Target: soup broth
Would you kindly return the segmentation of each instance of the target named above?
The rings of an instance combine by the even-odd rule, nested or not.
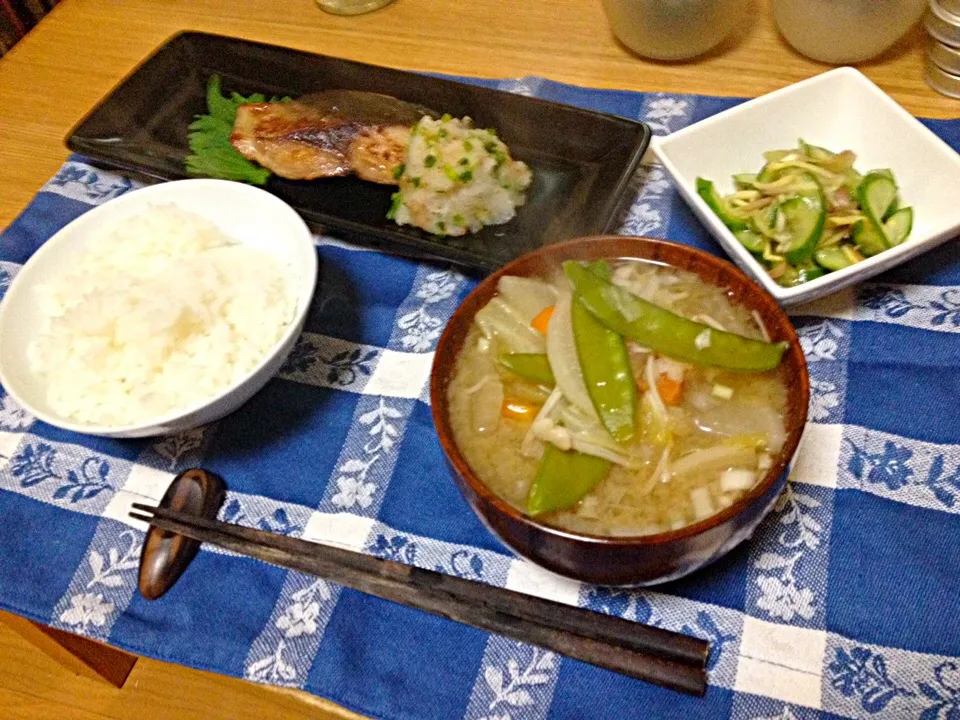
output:
[[[763,478],[786,439],[785,416],[788,389],[778,361],[783,348],[769,343],[759,317],[732,302],[724,289],[707,284],[692,273],[637,260],[609,260],[601,265],[569,267],[547,279],[501,277],[497,296],[478,313],[457,362],[449,388],[451,422],[456,443],[479,478],[498,496],[544,523],[579,533],[606,536],[635,536],[663,532],[703,520],[736,502]],[[662,309],[672,312],[651,326],[649,313]]]

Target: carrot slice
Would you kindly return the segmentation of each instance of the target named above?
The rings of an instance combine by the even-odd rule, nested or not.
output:
[[[661,398],[665,405],[674,406],[680,403],[682,392],[682,382],[676,380],[665,374],[660,374],[657,380],[657,390]]]
[[[505,397],[501,409],[501,415],[506,418],[516,420],[529,422],[533,420],[540,408],[537,406],[516,398],[509,397]]]
[[[546,336],[549,321],[554,311],[554,306],[550,306],[541,311],[531,322],[531,327]]]

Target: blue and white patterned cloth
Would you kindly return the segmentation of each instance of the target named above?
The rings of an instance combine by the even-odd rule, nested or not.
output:
[[[305,689],[365,714],[381,717],[540,720],[544,718],[731,718],[746,720],[882,717],[957,720],[960,709],[960,249],[955,241],[858,288],[793,311],[813,379],[810,425],[791,485],[753,540],[692,577],[642,593],[603,589],[557,578],[511,556],[474,517],[447,474],[427,406],[431,355],[446,320],[473,284],[450,268],[418,264],[318,237],[324,275],[303,336],[277,378],[241,410],[214,425],[158,441],[112,441],[79,436],[34,421],[0,390],[0,607],[147,656],[262,682]],[[206,548],[167,596],[149,603],[136,592],[136,571],[143,526],[126,518],[131,501],[157,501],[176,471],[201,464],[225,476],[231,489],[222,519],[327,542],[701,636],[713,642],[707,697],[691,698],[259,562]],[[58,229],[90,208],[136,187],[134,182],[72,157],[0,239],[0,295],[33,252]],[[667,134],[737,103],[730,99],[593,90],[527,78],[484,84],[641,119]],[[622,217],[622,232],[667,237],[721,254],[655,165],[645,165],[636,175],[635,200]],[[960,121],[930,123],[935,132],[960,148]]]

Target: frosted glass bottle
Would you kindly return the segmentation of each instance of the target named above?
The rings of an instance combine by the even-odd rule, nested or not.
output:
[[[660,60],[683,60],[705,53],[723,41],[743,18],[745,0],[602,0],[612,30],[618,39],[631,50],[642,56]]]
[[[815,60],[833,64],[853,63],[870,59],[882,53],[907,33],[914,24],[920,20],[929,0],[773,0],[774,17],[782,35],[799,52]]]

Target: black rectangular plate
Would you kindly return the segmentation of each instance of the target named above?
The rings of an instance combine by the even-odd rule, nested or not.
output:
[[[494,127],[515,156],[530,165],[535,179],[516,218],[503,225],[487,227],[475,235],[458,238],[440,238],[414,228],[398,226],[385,217],[394,188],[347,177],[295,182],[272,176],[265,188],[293,206],[307,221],[322,231],[399,255],[451,262],[478,271],[489,271],[530,250],[565,239],[609,231],[628,188],[630,179],[650,141],[650,130],[645,124],[611,115],[430,76],[380,67],[234,38],[186,31],[171,38],[130,74],[75,127],[65,141],[70,149],[107,165],[133,171],[149,178],[174,179],[187,177],[183,161],[189,153],[187,133],[194,116],[205,112],[205,89],[211,73],[221,74],[225,91],[297,96],[311,91],[338,88],[384,93],[460,117],[470,116],[479,127]]]

